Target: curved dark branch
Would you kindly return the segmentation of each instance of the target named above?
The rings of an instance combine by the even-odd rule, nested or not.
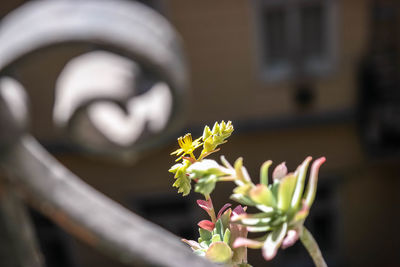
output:
[[[215,266],[203,258],[197,257],[186,247],[180,241],[177,237],[157,226],[132,213],[117,203],[108,198],[82,181],[59,163],[41,147],[33,137],[25,136],[16,144],[2,160],[4,167],[12,173],[16,183],[23,188],[30,203],[53,220],[67,231],[100,250],[127,264],[133,264],[140,261],[157,266],[186,267]]]

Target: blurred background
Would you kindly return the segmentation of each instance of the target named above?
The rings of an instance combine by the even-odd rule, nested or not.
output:
[[[165,16],[179,32],[185,48],[191,78],[182,127],[168,142],[143,154],[133,163],[122,163],[79,153],[64,143],[62,137],[52,125],[52,111],[54,103],[54,82],[67,61],[80,50],[69,46],[45,52],[18,68],[19,81],[29,86],[32,119],[31,131],[48,150],[67,167],[97,189],[142,216],[187,239],[197,239],[197,221],[206,217],[205,213],[194,204],[199,195],[194,193],[186,197],[180,197],[172,187],[173,177],[167,171],[175,159],[168,155],[177,148],[176,137],[188,132],[199,137],[205,124],[212,126],[215,121],[232,120],[235,132],[219,154],[224,154],[230,162],[241,156],[253,179],[257,180],[260,165],[269,158],[276,164],[286,160],[289,170],[293,170],[309,155],[315,158],[324,156],[328,159],[321,169],[317,198],[306,224],[317,240],[329,266],[400,266],[399,220],[400,158],[400,3],[396,0],[183,0],[140,1]],[[40,241],[48,267],[122,266],[69,236],[41,215],[32,211]],[[256,266],[311,266],[312,263],[301,244],[279,252],[277,258],[268,263],[263,260],[260,251],[250,251],[249,262]],[[214,197],[216,207],[222,206],[229,195],[233,185],[218,185]],[[27,1],[20,0],[2,0],[0,6],[0,18]]]

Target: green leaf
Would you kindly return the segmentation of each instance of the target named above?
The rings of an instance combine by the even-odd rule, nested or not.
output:
[[[191,177],[191,179],[200,179],[206,176],[214,175],[221,176],[225,176],[230,174],[227,169],[219,165],[215,160],[205,159],[203,160],[195,163],[188,167],[187,170]]]
[[[219,263],[223,263],[229,261],[231,258],[233,253],[231,249],[226,243],[222,242],[216,242],[211,244],[205,255],[207,259],[211,260],[213,262]]]
[[[189,194],[191,189],[191,182],[190,178],[186,175],[186,172],[190,165],[191,165],[190,161],[186,160],[182,160],[184,161],[181,163],[176,164],[170,168],[169,172],[175,173],[174,177],[176,180],[173,185],[173,187],[177,187],[178,189],[178,193],[182,193],[184,197],[185,196]]]
[[[260,184],[267,185],[268,185],[268,172],[270,165],[271,167],[272,162],[273,161],[269,160],[265,162],[264,162],[262,166],[261,165],[260,174]]]
[[[278,216],[273,219],[270,223],[271,226],[275,227],[279,226],[284,222],[287,220],[287,216],[285,215],[280,215],[282,216]]]
[[[311,168],[311,171],[309,180],[304,196],[305,201],[304,202],[307,207],[311,207],[312,204],[315,198],[317,188],[318,176],[319,169],[322,164],[326,161],[325,156],[314,161]]]
[[[229,245],[231,234],[230,230],[227,228],[225,231],[223,239],[223,242]]]
[[[278,197],[278,191],[280,183],[279,181],[275,181],[274,183],[269,185],[269,187],[275,198],[276,200]]]
[[[287,211],[290,206],[292,198],[296,183],[296,176],[292,174],[290,174],[281,179],[278,191],[278,208],[282,211]]]
[[[233,191],[236,195],[237,194],[247,195],[252,187],[252,185],[250,184],[243,184],[245,185],[237,186],[236,189],[235,187]]]
[[[243,159],[244,158],[240,157],[235,161],[234,166],[236,173],[237,178],[241,181],[243,182],[247,182],[246,181],[243,174],[242,170],[243,164]]]
[[[218,234],[214,234],[212,237],[211,241],[212,243],[222,241],[221,237],[222,236]]]
[[[296,212],[300,205],[301,200],[304,189],[306,175],[308,168],[309,164],[312,159],[311,157],[307,157],[299,167],[296,171],[297,175],[297,180],[291,203],[291,210]]]
[[[248,226],[247,229],[249,232],[264,232],[269,231],[271,230],[271,226]]]
[[[274,208],[260,204],[259,204],[255,206],[257,207],[257,208],[263,212],[270,214],[273,214],[274,212]]]
[[[226,168],[231,169],[233,168],[226,158],[222,155],[220,158],[221,161]]]
[[[191,190],[191,180],[185,175],[187,174],[181,174],[176,177],[176,181],[174,182],[173,187],[177,187],[178,189],[178,193],[182,193],[183,196],[185,196],[189,194]]]
[[[232,213],[232,211],[233,210],[229,209],[227,210],[221,215],[220,219],[223,225],[224,229],[227,229],[229,227],[230,217]]]
[[[215,233],[219,235],[220,235],[220,240],[223,240],[224,232],[223,224],[222,223],[221,219],[218,219],[215,225]]]
[[[270,260],[275,257],[276,253],[282,242],[287,232],[287,223],[284,223],[277,229],[270,233],[267,237],[266,241],[265,241],[262,249],[263,255],[266,260]]]
[[[233,200],[243,205],[251,206],[255,206],[257,204],[248,197],[241,194],[233,194],[229,197]]]
[[[244,218],[239,221],[242,224],[248,226],[266,226],[270,224],[271,218],[269,217],[265,217],[267,218]]]
[[[217,180],[217,176],[215,175],[211,175],[206,177],[205,177],[198,180],[197,184],[195,186],[195,191],[204,195],[210,195],[215,188],[215,187]]]
[[[260,204],[271,207],[275,207],[276,203],[275,197],[273,195],[271,191],[266,185],[262,184],[258,184],[249,191],[249,194],[252,200],[258,204]]]
[[[203,241],[210,240],[212,238],[212,234],[211,232],[201,228],[199,228],[199,231],[200,237]]]

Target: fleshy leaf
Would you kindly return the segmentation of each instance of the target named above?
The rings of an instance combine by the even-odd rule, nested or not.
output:
[[[287,169],[286,164],[287,163],[283,162],[277,166],[276,167],[273,172],[272,177],[274,181],[276,180],[278,181],[287,175]]]
[[[244,195],[240,194],[232,194],[230,198],[235,201],[241,204],[249,206],[254,206],[257,204],[253,201],[248,197]]]
[[[281,244],[282,249],[285,249],[295,244],[295,243],[299,238],[299,232],[293,229],[292,229],[288,231],[286,236],[282,242],[282,246]]]
[[[210,217],[214,216],[214,210],[211,198],[208,199],[210,200],[197,200],[197,203],[199,207],[200,207],[207,212]]]
[[[224,231],[223,225],[221,219],[220,219],[216,222],[215,226],[214,233],[219,235],[220,237],[220,241],[224,240],[223,239]]]
[[[269,234],[263,245],[262,252],[264,257],[267,261],[270,260],[275,257],[276,254],[278,249],[282,242],[287,232],[287,223],[284,223],[277,229]]]
[[[263,212],[270,214],[274,213],[274,208],[267,206],[263,205],[259,204],[261,205],[256,205],[257,208]]]
[[[240,157],[235,161],[234,166],[236,173],[237,178],[241,181],[244,182],[245,182],[245,181],[242,171],[243,163],[243,159],[244,158]]]
[[[268,185],[268,172],[270,165],[271,167],[272,162],[273,161],[269,160],[265,162],[264,162],[262,166],[261,165],[260,174],[260,184]]]
[[[223,239],[223,242],[229,245],[230,241],[231,233],[229,229],[227,228],[225,231]]]
[[[291,210],[296,211],[299,207],[304,189],[304,187],[306,176],[307,171],[309,164],[312,159],[312,157],[307,157],[303,162],[298,168],[296,171],[297,175],[297,180],[294,193],[293,194],[291,205]]]
[[[225,210],[231,206],[231,204],[230,203],[226,203],[219,211],[217,217],[218,218],[220,218],[222,214]]]
[[[210,240],[212,238],[212,234],[211,231],[205,230],[207,229],[199,228],[199,230],[200,238],[204,241]]]
[[[236,238],[232,246],[234,247],[232,248],[246,247],[254,249],[258,249],[262,247],[263,247],[263,242],[261,242],[254,240],[249,239],[241,237],[237,237],[239,238]]]
[[[247,226],[247,230],[250,232],[263,232],[270,231],[272,229],[271,226],[267,225],[268,226]]]
[[[279,186],[278,193],[278,208],[282,211],[287,211],[290,206],[292,198],[296,183],[296,176],[292,174],[290,174],[283,178],[282,178]]]
[[[211,243],[218,242],[222,241],[221,236],[218,234],[214,234],[212,237],[211,241],[213,242]]]
[[[222,155],[220,158],[221,161],[226,168],[233,169],[232,165],[228,162],[226,158]]]
[[[195,163],[188,167],[187,172],[191,174],[191,178],[200,178],[204,176],[214,175],[221,176],[230,175],[231,173],[228,169],[223,167],[219,165],[216,161],[208,159],[203,160]]]
[[[214,223],[208,220],[203,220],[198,223],[199,228],[200,226],[201,228],[211,232],[214,229],[215,225]]]
[[[238,194],[247,195],[250,190],[252,187],[252,185],[250,184],[244,184],[239,186],[238,186],[234,188],[233,192],[236,194]]]
[[[249,194],[252,200],[258,204],[260,204],[271,207],[274,207],[276,204],[275,198],[270,190],[266,185],[262,184],[258,184],[250,190]]]
[[[223,225],[224,229],[225,229],[229,227],[230,218],[232,213],[232,211],[233,210],[229,209],[225,211],[219,218],[221,221]]]
[[[319,169],[322,164],[326,161],[326,157],[321,157],[313,162],[311,169],[310,177],[305,194],[304,193],[305,204],[310,208],[315,198],[317,188],[318,176]]]
[[[213,262],[219,263],[223,263],[229,261],[231,258],[233,253],[231,249],[226,243],[222,242],[216,242],[211,244],[205,255],[207,259],[211,260]]]
[[[215,187],[217,180],[217,176],[215,175],[211,175],[202,178],[198,180],[195,186],[195,192],[201,193],[202,194],[206,196],[206,195],[210,195],[215,188]]]
[[[246,209],[248,208],[246,207],[243,208],[241,205],[239,205],[235,207],[232,212],[234,216],[244,214]]]
[[[303,206],[301,210],[296,213],[294,217],[293,222],[298,223],[296,222],[304,221],[308,215],[309,213],[309,208],[305,203],[305,201],[303,201]]]
[[[270,216],[274,213],[270,213],[260,212],[262,213],[246,214],[248,213],[238,214],[234,214],[231,219],[234,223],[235,222],[239,220],[250,218],[253,218],[262,219]]]

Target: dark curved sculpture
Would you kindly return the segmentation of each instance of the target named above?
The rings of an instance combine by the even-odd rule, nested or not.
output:
[[[178,126],[182,99],[187,83],[186,69],[179,38],[166,20],[141,4],[116,0],[112,1],[49,1],[41,0],[32,2],[14,11],[3,20],[0,30],[0,164],[10,174],[8,178],[11,185],[6,187],[10,193],[17,189],[19,193],[8,198],[9,203],[14,203],[14,208],[7,209],[11,219],[26,218],[19,196],[70,233],[121,262],[131,265],[141,261],[152,266],[214,266],[207,261],[194,255],[180,242],[179,238],[132,213],[85,183],[58,162],[28,133],[27,124],[29,120],[25,90],[13,75],[13,71],[29,57],[45,49],[70,43],[91,44],[96,53],[77,61],[78,67],[71,63],[69,72],[56,86],[61,93],[57,96],[55,112],[69,112],[56,122],[75,137],[76,142],[93,153],[117,155],[136,155],[145,149],[155,145]],[[86,80],[95,82],[96,71],[90,63],[93,58],[110,69],[106,74],[125,79],[126,83],[116,83],[113,89],[113,83],[93,89],[80,81],[79,75],[87,73]],[[25,246],[23,254],[28,257],[20,266],[41,266],[40,260],[35,255],[35,243],[32,239],[32,232],[16,234]],[[159,115],[140,117],[147,108],[154,110],[153,106],[171,100],[169,112],[164,121],[156,123]],[[115,132],[105,133],[102,127],[108,125],[107,117],[111,109],[113,116],[124,116],[129,118],[116,126]],[[96,143],[85,142],[81,135],[89,132],[96,137]],[[136,88],[145,80],[148,87],[144,92]],[[140,126],[139,130],[132,127],[125,129],[125,121]],[[130,131],[136,131],[137,139],[126,139]],[[158,99],[151,90],[163,93],[166,97]],[[96,115],[96,110],[107,113],[105,117]],[[57,103],[68,108],[57,110]],[[18,211],[24,215],[18,217]],[[143,109],[136,109],[137,104]],[[89,92],[84,94],[75,92]]]

